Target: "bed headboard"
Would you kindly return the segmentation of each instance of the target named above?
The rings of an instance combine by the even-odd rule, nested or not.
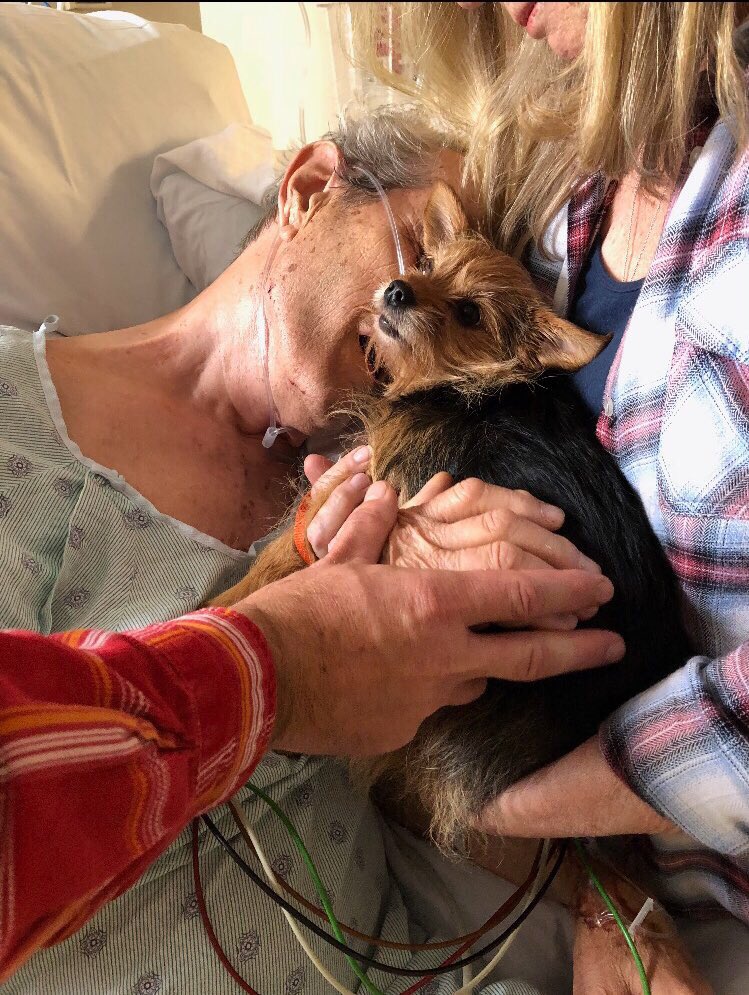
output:
[[[66,334],[133,325],[183,305],[195,292],[173,258],[167,234],[158,221],[149,182],[154,156],[195,139],[221,131],[229,124],[251,122],[231,56],[223,45],[179,25],[149,23],[132,15],[81,15],[20,4],[0,4],[0,216],[3,242],[0,271],[0,322],[32,328],[50,311],[59,314]]]

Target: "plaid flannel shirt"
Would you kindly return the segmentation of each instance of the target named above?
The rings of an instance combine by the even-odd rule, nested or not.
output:
[[[685,830],[679,839],[650,841],[640,849],[665,901],[695,914],[719,904],[749,922],[749,151],[736,160],[735,144],[724,121],[696,136],[689,164],[674,196],[660,242],[606,385],[597,434],[639,494],[681,585],[691,634],[700,653],[671,676],[619,709],[601,729],[601,742],[608,761],[639,795]],[[612,192],[599,175],[583,184],[546,235],[565,259],[561,270],[532,252],[529,265],[540,286],[554,293],[555,307],[563,313],[573,298],[577,278]]]

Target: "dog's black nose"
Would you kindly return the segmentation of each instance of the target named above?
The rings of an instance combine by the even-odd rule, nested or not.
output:
[[[396,309],[405,309],[414,305],[416,302],[415,294],[410,284],[402,280],[394,280],[386,289],[384,293],[384,299],[387,306]]]

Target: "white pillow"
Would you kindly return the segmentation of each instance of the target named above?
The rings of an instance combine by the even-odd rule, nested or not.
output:
[[[232,122],[249,123],[249,115],[231,56],[224,46],[182,26],[150,23],[131,15],[80,15],[21,4],[0,3],[0,128],[2,265],[0,269],[0,322],[32,328],[50,311],[61,315],[61,328],[65,333],[105,330],[139,323],[184,305],[195,291],[173,257],[166,231],[158,221],[148,182],[156,155],[205,135],[216,134]]]
[[[168,231],[174,255],[180,267],[197,290],[203,290],[232,262],[244,237],[264,212],[261,206],[264,192],[274,179],[271,139],[266,133],[250,126],[233,124],[218,135],[199,139],[156,158],[151,178],[151,189],[157,204],[157,215]]]

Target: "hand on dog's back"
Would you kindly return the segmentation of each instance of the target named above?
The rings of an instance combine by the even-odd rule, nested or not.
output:
[[[624,654],[622,639],[612,633],[593,630],[570,632],[508,632],[479,636],[470,627],[493,622],[519,628],[552,613],[573,613],[609,600],[614,589],[602,575],[584,571],[465,571],[408,570],[376,564],[396,515],[395,493],[387,487],[384,496],[366,502],[350,516],[330,554],[316,565],[262,589],[236,607],[258,624],[268,640],[276,667],[278,686],[278,716],[273,738],[273,748],[295,752],[357,756],[374,755],[398,748],[411,739],[424,719],[443,706],[469,703],[484,691],[487,676],[524,681],[610,662]]]
[[[571,541],[558,533],[564,522],[564,513],[560,508],[537,499],[526,491],[498,487],[475,478],[454,483],[450,475],[443,472],[434,475],[417,494],[403,506],[385,547],[383,561],[396,566],[457,570],[500,569],[582,569],[601,574],[599,565],[582,554]],[[306,535],[317,557],[325,556],[347,518],[364,499],[371,455],[370,447],[362,446],[346,454],[336,463],[317,455],[306,457],[305,472],[312,487],[313,500],[319,493],[328,495],[312,519]],[[536,627],[547,629],[572,629],[579,621],[588,620],[595,614],[594,606],[589,606],[579,614],[558,614],[537,620]]]

